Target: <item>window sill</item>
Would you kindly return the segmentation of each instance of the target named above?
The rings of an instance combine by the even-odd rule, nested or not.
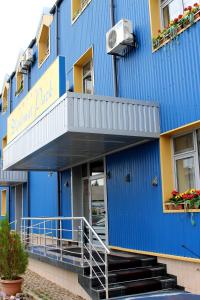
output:
[[[15,97],[17,97],[22,93],[24,89],[22,89],[20,90],[15,92]]]
[[[174,206],[173,204],[168,203],[164,203],[164,208],[163,212],[166,213],[185,213],[200,212],[200,208],[196,209],[198,208],[187,208],[187,206],[184,207],[184,205],[182,202],[179,206],[181,207]]]
[[[88,2],[82,9],[74,18],[72,17],[71,25],[72,24],[74,24],[80,16],[88,6],[92,0],[89,0]]]
[[[195,18],[194,23],[190,24],[189,24],[183,28],[180,27],[177,33],[177,35],[172,38],[162,39],[164,40],[160,42],[161,44],[157,47],[156,48],[152,46],[152,51],[153,53],[157,51],[164,46],[170,42],[186,30],[195,24],[200,20],[200,13],[198,12],[195,16]]]
[[[183,209],[177,210],[179,209],[175,210],[168,210],[164,209],[163,212],[166,213],[195,213],[193,212],[198,213],[200,213],[200,209],[186,209],[188,210]]]
[[[50,55],[50,50],[49,53],[46,55],[42,61],[42,63],[41,61],[38,65],[38,68],[41,68],[42,64],[43,65]]]

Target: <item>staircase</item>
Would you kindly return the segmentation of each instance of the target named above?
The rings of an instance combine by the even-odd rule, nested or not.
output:
[[[54,218],[22,218],[21,234],[22,240],[28,252],[40,259],[42,257],[43,261],[52,263],[69,270],[78,273],[79,284],[83,287],[90,296],[92,300],[109,299],[117,297],[121,297],[150,294],[154,293],[173,292],[181,289],[177,284],[176,277],[167,274],[166,265],[158,263],[156,257],[142,255],[120,251],[113,251],[108,248],[90,225],[85,218],[56,217]],[[73,229],[72,222],[74,223],[76,230]],[[70,238],[74,235],[76,241]]]
[[[134,254],[118,251],[113,251],[108,256],[108,271],[109,293],[109,298],[113,298],[122,296],[135,295],[163,291],[173,291],[181,288],[177,286],[176,277],[167,274],[166,265],[158,263],[156,257]],[[99,272],[99,267],[92,267],[96,273],[93,277],[90,277],[90,267],[84,267],[84,273],[79,275],[79,284],[83,287],[93,300],[102,299],[106,298],[105,290],[103,289],[99,279],[105,284],[105,279],[101,272]],[[77,252],[78,248],[71,248],[72,253]],[[95,259],[100,262],[97,255]],[[68,254],[70,254],[70,250],[68,247]],[[102,264],[102,269],[104,272],[104,267]],[[92,256],[96,256],[94,252]]]

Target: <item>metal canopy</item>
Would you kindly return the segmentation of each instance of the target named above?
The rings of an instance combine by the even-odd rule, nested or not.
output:
[[[2,170],[3,164],[1,160],[0,165],[0,186],[13,186],[27,182],[27,172],[19,171],[3,171],[3,168]]]
[[[112,151],[121,149],[127,146],[157,138],[159,138],[159,108],[156,103],[101,96],[95,96],[71,93],[67,93],[58,100],[35,121],[11,142],[7,146],[4,151],[4,169],[11,170],[62,170],[107,153]]]

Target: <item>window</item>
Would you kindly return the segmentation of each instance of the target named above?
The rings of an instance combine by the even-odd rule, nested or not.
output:
[[[1,193],[1,216],[6,216],[6,197],[7,199],[6,194],[6,190],[3,190]]]
[[[18,71],[17,70],[16,77],[16,89],[15,96],[17,96],[21,93],[24,88],[24,77],[22,73]]]
[[[5,136],[2,140],[2,159],[3,157],[3,151],[4,149],[7,145],[7,136]]]
[[[189,189],[198,187],[199,175],[199,168],[196,167],[196,162],[198,162],[197,140],[196,133],[197,132],[193,132],[193,133],[186,134],[179,137],[174,138],[173,141],[174,160],[175,176],[175,183],[176,189],[180,192],[184,192]]]
[[[50,53],[50,27],[53,20],[53,16],[49,14],[44,14],[41,19],[40,24],[37,35],[37,39],[38,53],[38,66],[41,67],[41,66],[46,60],[49,57]]]
[[[83,66],[83,93],[89,94],[93,94],[93,82],[92,78],[93,72],[92,60],[91,60]]]
[[[170,209],[169,201],[172,196],[172,191],[175,189],[180,193],[184,192],[189,189],[195,189],[200,190],[200,125],[200,121],[198,121],[176,128],[160,135],[160,154],[161,168],[162,188],[162,192],[163,208],[165,213],[176,212],[176,210]]]
[[[89,50],[85,52],[81,58],[74,64],[74,90],[75,92],[80,93],[93,94],[94,92],[94,79],[93,60],[93,50],[91,47]]]
[[[178,17],[178,16],[183,14],[185,8],[189,6],[192,6],[198,1],[194,0],[161,0],[161,11],[162,23],[163,27],[167,27],[170,21],[173,20]]]
[[[149,0],[150,21],[151,25],[152,46],[153,52],[156,51],[182,33],[196,22],[200,21],[200,2],[195,0]]]
[[[50,42],[49,35],[50,37],[49,31],[49,27],[45,25],[43,25],[43,28],[42,28],[39,40],[38,51],[38,56],[39,66],[43,65],[42,64],[46,59],[49,56],[50,52]]]
[[[72,21],[76,20],[81,13],[87,6],[91,1],[92,0],[72,0]]]
[[[8,90],[9,88],[8,84],[5,84],[4,89],[3,87],[2,98],[2,112],[6,112],[8,107]]]

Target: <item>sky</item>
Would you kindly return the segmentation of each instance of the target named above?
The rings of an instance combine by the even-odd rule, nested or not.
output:
[[[15,69],[15,68],[20,50],[25,50],[31,41],[36,35],[42,13],[44,8],[47,7],[51,8],[57,0],[5,0],[1,2],[0,30],[0,94],[4,80],[6,74],[10,75]]]

